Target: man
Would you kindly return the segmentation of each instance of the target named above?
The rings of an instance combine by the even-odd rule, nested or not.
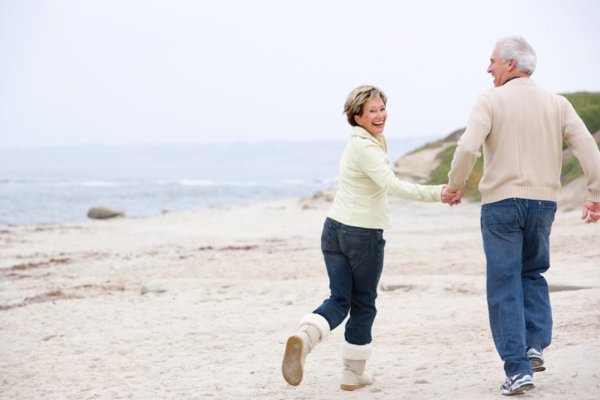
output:
[[[482,195],[481,228],[487,267],[487,299],[491,331],[498,352],[504,363],[506,378],[500,389],[503,395],[519,394],[534,388],[532,373],[545,370],[542,350],[550,345],[552,333],[552,316],[547,282],[542,275],[549,267],[549,237],[556,210],[556,193],[559,188],[562,162],[562,142],[566,142],[578,159],[587,179],[588,199],[585,203],[582,218],[587,223],[596,223],[600,218],[600,153],[592,136],[569,102],[563,97],[544,90],[530,78],[536,66],[536,54],[522,37],[508,37],[497,42],[487,71],[493,76],[495,87],[479,96],[472,110],[466,129],[458,143],[449,174],[448,193],[454,193],[451,204],[458,204],[463,195],[465,182],[480,154],[479,149],[483,145],[484,172],[478,188]]]

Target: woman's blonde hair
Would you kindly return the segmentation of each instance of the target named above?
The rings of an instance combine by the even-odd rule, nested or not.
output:
[[[344,106],[344,112],[347,118],[348,123],[352,126],[358,126],[354,118],[357,115],[362,116],[364,104],[370,99],[379,96],[385,105],[387,102],[387,97],[379,88],[369,85],[361,85],[353,90],[348,96]]]

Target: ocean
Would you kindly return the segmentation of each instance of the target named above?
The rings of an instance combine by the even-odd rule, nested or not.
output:
[[[224,207],[306,196],[335,187],[337,183],[339,159],[346,141],[324,141],[302,142],[268,141],[257,143],[247,143],[127,146],[80,145],[76,146],[9,148],[0,148],[0,225],[42,224],[79,222],[87,219],[87,212],[92,207],[101,206],[122,210],[129,218],[156,215],[166,212],[186,211],[214,207]],[[388,139],[390,158],[395,161],[405,153],[426,143],[426,138]]]

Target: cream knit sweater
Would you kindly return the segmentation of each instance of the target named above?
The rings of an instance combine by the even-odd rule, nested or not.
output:
[[[402,181],[397,178],[389,166],[390,162],[387,153],[387,144],[383,135],[376,138],[360,127],[354,127],[351,137],[345,148],[339,164],[340,172],[339,183],[332,207],[328,215],[332,219],[347,225],[365,228],[384,229],[389,227],[389,210],[387,193],[406,199],[432,202],[441,200],[442,185],[420,185]]]
[[[561,187],[560,179],[562,163],[562,142],[566,142],[578,159],[587,178],[588,200],[600,201],[600,151],[585,125],[572,106],[564,97],[546,91],[529,78],[512,79],[502,86],[493,88],[478,97],[470,116],[466,130],[459,140],[449,175],[449,188],[462,188],[480,153],[480,148],[483,144],[484,172],[478,188],[482,195],[482,204],[490,203],[513,197],[538,200],[556,201],[556,192]]]

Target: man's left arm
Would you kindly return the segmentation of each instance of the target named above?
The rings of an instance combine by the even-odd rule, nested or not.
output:
[[[586,178],[586,186],[589,193],[588,200],[595,202],[600,202],[600,152],[595,140],[586,127],[584,123],[578,115],[570,103],[565,99],[566,102],[563,135],[565,141],[573,152],[579,163]]]

